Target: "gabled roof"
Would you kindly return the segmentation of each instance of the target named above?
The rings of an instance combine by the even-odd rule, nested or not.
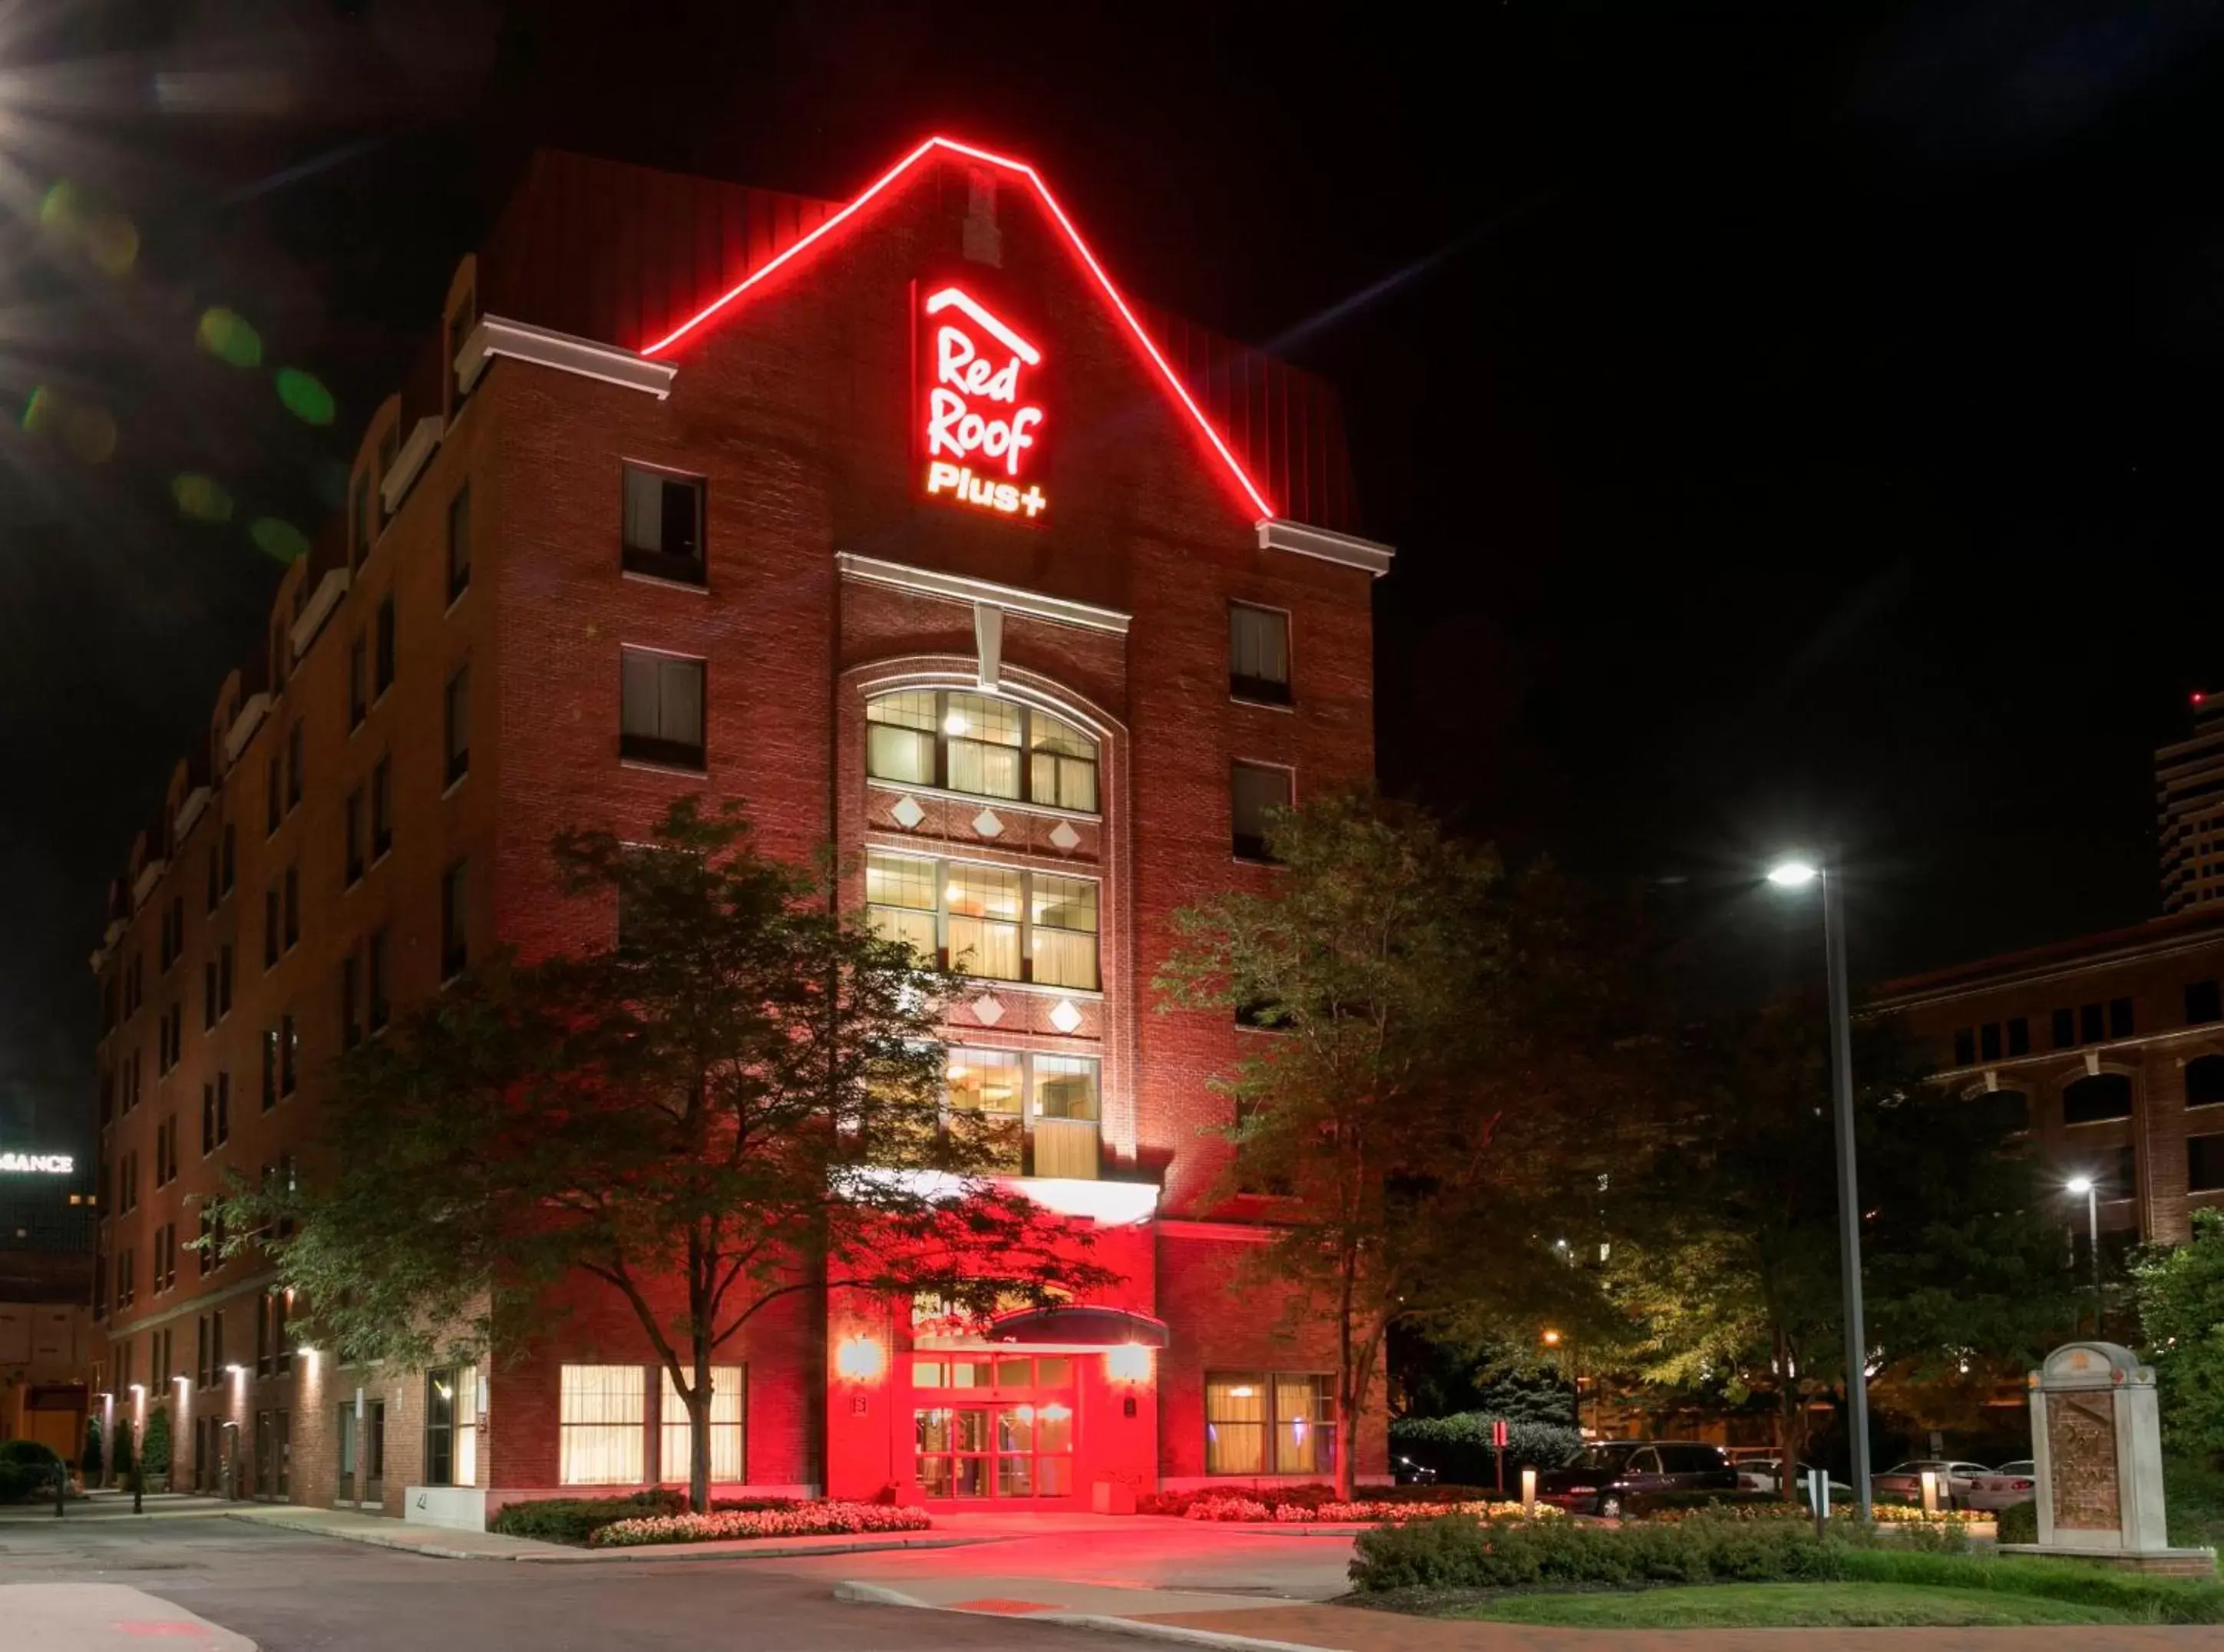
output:
[[[480,255],[480,308],[670,360],[741,308],[779,272],[798,269],[890,199],[900,182],[937,158],[987,168],[1030,190],[1060,230],[1081,269],[1135,343],[1145,366],[1191,424],[1245,509],[1259,519],[1282,517],[1348,534],[1359,529],[1339,409],[1331,389],[1316,376],[1128,299],[1033,166],[951,138],[935,136],[913,148],[848,202],[838,204],[544,150]]]

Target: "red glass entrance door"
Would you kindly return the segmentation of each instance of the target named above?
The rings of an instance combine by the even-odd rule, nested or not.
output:
[[[1066,1498],[1073,1494],[1076,1417],[1072,1360],[1065,1355],[915,1360],[913,1369],[914,1463],[917,1483],[926,1498],[955,1500]]]

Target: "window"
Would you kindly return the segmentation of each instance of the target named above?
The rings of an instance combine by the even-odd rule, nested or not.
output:
[[[290,1370],[293,1351],[287,1334],[288,1305],[287,1294],[282,1291],[264,1293],[257,1298],[257,1328],[256,1368],[258,1375],[268,1376],[283,1374]]]
[[[360,1043],[363,1036],[363,1025],[359,1012],[361,998],[361,960],[351,953],[342,960],[340,976],[341,1007],[341,1041],[343,1050],[352,1050]]]
[[[2118,997],[2110,1001],[2108,1006],[2109,1035],[2111,1038],[2127,1038],[2134,1036],[2134,1013],[2133,1000],[2128,997]]]
[[[382,756],[374,769],[370,784],[371,858],[374,862],[383,858],[391,848],[393,835],[390,767],[390,760]]]
[[[1229,607],[1229,684],[1231,695],[1237,699],[1284,706],[1291,702],[1289,661],[1289,615],[1285,612],[1233,602]]]
[[[1999,1023],[1987,1023],[1980,1029],[1980,1044],[1982,1058],[1988,1062],[2000,1060],[2002,1053],[2002,1030]]]
[[[267,831],[275,835],[282,821],[283,800],[281,765],[280,756],[273,752],[266,760],[266,802]]]
[[[224,1259],[223,1254],[226,1239],[224,1226],[212,1210],[204,1206],[199,1218],[199,1274],[204,1277],[220,1269]],[[217,1351],[216,1365],[222,1370],[221,1311],[216,1316],[218,1323],[214,1329]]]
[[[304,781],[304,723],[297,719],[289,728],[287,740],[286,808],[289,814],[302,801]]]
[[[213,957],[205,962],[204,974],[204,1031],[214,1030],[218,1018],[217,999],[217,983],[218,965]]]
[[[163,1120],[157,1129],[155,1138],[155,1185],[159,1189],[167,1184],[177,1175],[175,1147],[177,1119],[174,1113]]]
[[[376,620],[374,659],[374,699],[382,696],[393,684],[395,675],[395,613],[393,596],[389,594],[380,603]]]
[[[2183,989],[2184,1018],[2189,1025],[2208,1024],[2224,1019],[2224,993],[2220,993],[2220,983],[2215,980],[2186,983]]]
[[[622,565],[627,571],[697,585],[705,583],[702,538],[704,483],[698,479],[668,475],[628,464],[623,471],[624,501]]]
[[[452,786],[467,774],[469,768],[470,722],[469,665],[459,666],[448,680],[444,696],[444,777],[445,785]]]
[[[212,843],[207,850],[205,911],[212,913],[217,910],[221,898],[220,882],[219,850],[215,843]]]
[[[299,943],[300,933],[300,890],[298,867],[288,866],[283,876],[283,942],[285,949],[289,951]]]
[[[2051,1035],[2052,1047],[2057,1050],[2073,1048],[2076,1043],[2074,1011],[2067,1008],[2057,1008],[2051,1012]]]
[[[389,425],[382,435],[377,451],[376,478],[382,496],[388,481],[393,474],[400,445],[399,419]],[[371,518],[375,530],[381,528],[391,515],[384,508],[382,496],[376,512]]]
[[[2101,1042],[2106,1036],[2103,1005],[2097,1003],[2083,1006],[2080,1013],[2080,1038],[2082,1043]]]
[[[344,884],[351,887],[362,880],[365,871],[363,823],[364,810],[363,791],[359,787],[349,794],[344,803]]]
[[[281,1017],[279,1034],[279,1092],[281,1096],[289,1096],[294,1093],[298,1080],[299,1057],[299,1033],[294,1017],[288,1012]]]
[[[875,850],[866,857],[866,894],[869,917],[881,934],[908,942],[929,958],[945,956],[951,967],[976,976],[1095,990],[1098,984],[1099,885],[1092,880],[934,860]]]
[[[222,832],[221,893],[228,897],[233,890],[236,875],[236,829],[232,823],[226,821]]]
[[[1974,1028],[1961,1028],[1954,1032],[1954,1066],[1963,1067],[1973,1065],[1975,1060],[1975,1036]]]
[[[2029,1055],[2031,1047],[2029,1018],[2023,1017],[2011,1018],[2006,1024],[2006,1053],[2011,1057],[2019,1057]]]
[[[385,1027],[389,1021],[390,1010],[388,979],[388,939],[386,930],[382,928],[370,935],[366,949],[367,1000],[367,1027],[374,1034]]]
[[[1208,1373],[1205,1384],[1206,1473],[1218,1475],[1321,1474],[1331,1472],[1334,1461],[1335,1408],[1332,1378],[1311,1373]]]
[[[214,1080],[204,1084],[202,1128],[202,1151],[205,1157],[229,1141],[229,1072],[219,1072]]]
[[[2130,1080],[2123,1075],[2102,1073],[2081,1078],[2065,1088],[2062,1094],[2064,1125],[2078,1125],[2131,1117],[2133,1109]]]
[[[356,476],[351,491],[350,514],[350,566],[351,571],[359,570],[369,553],[371,534],[370,506],[370,474],[367,467]]]
[[[1255,861],[1271,860],[1267,840],[1273,812],[1292,805],[1293,776],[1288,769],[1238,761],[1231,766],[1231,795],[1234,854],[1240,858]]]
[[[715,1484],[737,1484],[744,1481],[744,1372],[741,1366],[713,1366],[710,1371],[711,1387],[709,1419],[710,1479]],[[669,1371],[663,1371],[660,1409],[660,1479],[667,1483],[686,1483],[692,1471],[691,1422],[677,1386]]]
[[[441,967],[443,980],[459,975],[468,964],[468,862],[459,861],[448,869],[443,879],[441,913]]]
[[[475,1484],[478,1418],[481,1409],[479,1374],[476,1365],[432,1371],[426,1376],[426,1471],[428,1485],[471,1486]]]
[[[644,1370],[640,1366],[566,1365],[561,1367],[559,1405],[560,1485],[635,1485],[643,1480],[646,1415]]]
[[[867,772],[869,778],[1091,813],[1098,810],[1099,744],[1090,735],[1057,716],[986,695],[960,690],[907,690],[877,697],[867,704]]]
[[[359,728],[366,719],[369,702],[368,670],[368,640],[361,632],[351,640],[348,659],[347,678],[349,726],[351,730]]]
[[[629,648],[622,650],[621,757],[699,770],[705,766],[704,712],[704,662]]]
[[[233,948],[228,941],[220,946],[218,959],[218,1014],[219,1020],[229,1013],[232,1006],[233,980]]]
[[[2188,1192],[2206,1192],[2224,1189],[2224,1134],[2188,1136],[2186,1142],[2188,1156]]]
[[[2224,1104],[2224,1056],[2211,1055],[2196,1057],[2187,1062],[2183,1069],[2185,1105],[2188,1108]]]
[[[280,956],[282,930],[282,884],[274,882],[266,892],[264,918],[264,955],[266,969],[275,965]]]
[[[275,1106],[279,1094],[278,1081],[279,1063],[279,1031],[274,1028],[265,1028],[262,1041],[262,1084],[261,1095],[262,1110],[269,1111]]]
[[[446,566],[448,598],[452,605],[469,587],[471,573],[471,490],[467,482],[454,494],[448,510],[446,536]]]

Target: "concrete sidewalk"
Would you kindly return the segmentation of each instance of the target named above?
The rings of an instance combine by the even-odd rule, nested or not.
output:
[[[701,1561],[794,1559],[908,1549],[957,1548],[997,1540],[993,1536],[931,1531],[910,1534],[850,1535],[591,1549],[497,1534],[414,1524],[355,1511],[278,1504],[217,1504],[209,1510],[251,1523],[446,1560],[497,1561],[560,1565],[616,1565]]]
[[[180,1652],[256,1652],[256,1643],[135,1587],[113,1583],[20,1583],[0,1587],[0,1644],[13,1648],[66,1649],[69,1652],[124,1652],[155,1639]]]

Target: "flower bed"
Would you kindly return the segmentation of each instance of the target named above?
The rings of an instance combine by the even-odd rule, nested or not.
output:
[[[778,1508],[718,1510],[702,1515],[686,1513],[622,1519],[596,1529],[590,1542],[598,1547],[623,1547],[762,1538],[918,1531],[931,1529],[932,1522],[924,1510],[913,1507],[837,1501],[808,1501]]]
[[[1218,1495],[1197,1498],[1187,1504],[1182,1517],[1200,1521],[1290,1523],[1397,1522],[1461,1514],[1486,1518],[1520,1517],[1523,1512],[1520,1503],[1475,1500],[1448,1502],[1373,1499],[1275,1502],[1240,1495]],[[1561,1512],[1549,1505],[1539,1504],[1533,1512],[1538,1517],[1558,1518]]]
[[[1194,1505],[1236,1498],[1260,1504],[1277,1510],[1286,1508],[1313,1510],[1341,1501],[1332,1485],[1318,1482],[1273,1485],[1235,1481],[1217,1487],[1140,1493],[1135,1508],[1139,1514],[1185,1517]],[[1418,1506],[1425,1510],[1497,1500],[1484,1488],[1454,1485],[1368,1486],[1363,1498],[1351,1499],[1402,1508]]]

